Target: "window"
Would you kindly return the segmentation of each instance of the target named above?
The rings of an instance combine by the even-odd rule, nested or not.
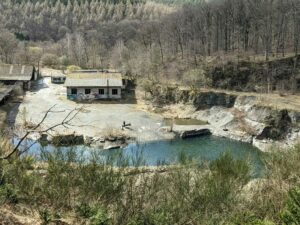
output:
[[[112,89],[112,95],[118,95],[118,89]]]
[[[99,89],[99,95],[104,95],[104,89]]]
[[[71,89],[71,94],[73,95],[77,95],[77,89]]]
[[[85,89],[85,93],[86,95],[91,94],[91,89]]]

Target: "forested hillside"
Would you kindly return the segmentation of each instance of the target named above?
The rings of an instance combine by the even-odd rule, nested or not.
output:
[[[216,63],[234,60],[250,59],[267,61],[271,58],[298,54],[300,26],[300,2],[296,0],[258,0],[254,1],[240,0],[213,0],[208,2],[202,1],[192,4],[166,4],[149,1],[103,1],[98,0],[84,1],[69,1],[57,0],[27,1],[5,0],[0,2],[0,23],[2,27],[0,42],[7,41],[1,48],[2,61],[8,62],[32,63],[43,56],[43,64],[49,66],[65,66],[73,64],[86,68],[113,67],[119,69],[124,73],[132,75],[170,79],[180,81],[196,76],[200,80],[211,57],[216,57]]]
[[[68,33],[73,33],[77,31],[85,32],[94,29],[101,28],[101,23],[108,22],[113,23],[117,23],[123,20],[147,20],[161,17],[161,15],[167,14],[170,9],[159,4],[149,3],[132,3],[128,1],[116,3],[112,3],[100,1],[82,2],[80,4],[76,1],[70,1],[66,4],[60,1],[53,3],[53,1],[39,1],[35,3],[29,1],[25,1],[19,4],[13,3],[14,2],[9,0],[0,3],[1,6],[0,11],[1,11],[0,22],[9,30],[29,37],[31,41],[46,40],[52,40],[57,41],[64,37]]]

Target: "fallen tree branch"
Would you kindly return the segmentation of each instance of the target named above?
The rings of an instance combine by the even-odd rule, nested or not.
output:
[[[26,138],[32,133],[36,132],[38,128],[42,125],[50,113],[56,113],[59,111],[53,111],[53,108],[57,105],[54,105],[48,109],[39,123],[32,129],[27,131],[25,135],[19,140],[17,144],[11,152],[5,156],[1,157],[0,156],[0,160],[6,160],[10,158],[13,154],[17,152],[19,148]],[[69,123],[74,119],[75,119],[78,114],[83,111],[83,106],[71,110],[64,118],[61,122],[43,130],[39,131],[39,133],[47,133],[60,126],[64,126],[64,127],[68,128],[68,126],[73,126],[73,125]],[[19,155],[23,154],[24,153],[30,149],[37,141],[34,142],[34,143],[29,146],[29,147],[22,151],[21,151]]]

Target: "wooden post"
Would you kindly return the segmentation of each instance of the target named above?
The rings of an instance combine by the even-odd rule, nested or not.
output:
[[[107,79],[107,98],[111,97],[110,96],[109,91],[109,79]]]

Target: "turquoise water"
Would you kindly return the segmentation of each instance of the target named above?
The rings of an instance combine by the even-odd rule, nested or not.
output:
[[[260,174],[264,167],[261,157],[262,156],[258,149],[249,144],[213,136],[205,136],[202,137],[184,140],[180,139],[160,141],[150,142],[142,144],[138,144],[134,143],[130,144],[124,149],[107,150],[97,149],[86,146],[82,146],[62,147],[58,148],[50,145],[45,147],[43,147],[38,144],[33,145],[26,154],[32,155],[39,159],[43,159],[43,155],[46,153],[52,153],[60,151],[61,153],[66,154],[71,151],[80,155],[80,159],[84,158],[87,160],[96,155],[98,158],[105,159],[117,156],[120,160],[120,153],[122,159],[127,158],[129,165],[142,165],[151,166],[173,164],[179,161],[180,155],[184,155],[193,161],[204,162],[214,160],[218,158],[223,153],[227,151],[230,152],[235,159],[249,159],[254,170],[255,174]],[[31,140],[24,144],[30,147]]]

